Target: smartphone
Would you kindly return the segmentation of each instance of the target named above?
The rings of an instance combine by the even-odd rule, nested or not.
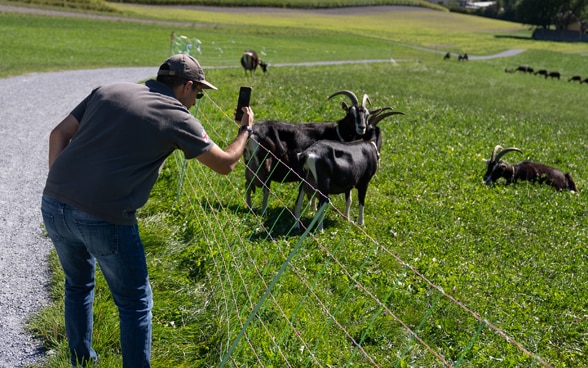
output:
[[[242,118],[243,114],[242,107],[249,106],[252,88],[247,86],[241,86],[240,89],[239,93],[236,113],[235,120],[240,122]]]

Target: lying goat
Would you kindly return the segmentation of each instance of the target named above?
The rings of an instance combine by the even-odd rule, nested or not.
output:
[[[513,183],[519,180],[549,184],[559,191],[566,189],[575,192],[579,192],[570,174],[564,174],[559,170],[550,166],[529,161],[522,161],[516,164],[512,165],[500,160],[506,153],[513,151],[523,153],[520,149],[513,147],[504,149],[498,144],[494,149],[490,159],[486,160],[487,164],[487,170],[482,180],[488,185],[490,185],[501,177],[506,179],[507,183]]]
[[[316,192],[319,198],[319,207],[330,200],[327,195],[345,193],[346,203],[345,215],[348,220],[351,204],[351,189],[356,188],[358,193],[359,211],[358,225],[364,225],[364,205],[368,186],[379,165],[382,142],[381,130],[377,126],[378,122],[386,117],[397,114],[403,114],[402,112],[388,111],[392,109],[388,108],[370,116],[368,130],[361,140],[350,142],[343,142],[328,140],[322,140],[315,143],[298,155],[299,160],[303,167],[305,180],[300,186],[295,212],[297,223],[295,227],[299,229],[302,204],[305,194],[312,197]],[[319,231],[323,229],[323,219],[321,218],[317,227]]]
[[[332,94],[328,99],[338,95],[347,96],[351,101],[351,106],[342,101],[342,107],[346,114],[343,118],[335,123],[290,123],[278,121],[262,121],[253,125],[253,133],[248,142],[244,154],[244,158],[246,165],[246,203],[251,209],[251,193],[258,187],[263,187],[263,201],[261,212],[264,213],[267,208],[269,189],[271,181],[282,182],[289,182],[300,181],[302,171],[297,155],[315,142],[324,139],[344,141],[350,141],[358,139],[365,133],[368,121],[368,115],[378,113],[384,109],[377,109],[370,112],[366,107],[370,97],[364,95],[361,105],[354,92],[343,90]]]
[[[267,70],[268,64],[261,60],[258,56],[256,52],[252,50],[245,50],[240,60],[240,62],[245,71],[246,76],[248,73],[252,76],[254,75],[256,70],[258,66],[261,68],[264,73],[268,71]]]

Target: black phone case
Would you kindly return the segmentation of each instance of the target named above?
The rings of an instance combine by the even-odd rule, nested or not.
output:
[[[237,106],[237,109],[235,119],[237,121],[241,121],[243,114],[242,110],[241,109],[242,107],[249,106],[250,102],[251,92],[252,91],[251,87],[244,87],[244,86],[240,88]]]

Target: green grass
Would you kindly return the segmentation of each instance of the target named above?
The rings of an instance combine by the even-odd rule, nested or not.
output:
[[[256,26],[269,18],[265,15],[241,17],[211,14],[215,26],[174,28],[174,32],[197,36],[206,47],[198,58],[206,65],[234,65],[244,46],[263,47],[271,64],[316,60],[397,59],[403,62],[335,66],[270,68],[269,74],[247,79],[240,68],[208,69],[206,78],[222,88],[203,100],[198,112],[210,135],[223,147],[236,136],[231,117],[239,85],[253,85],[252,106],[258,120],[275,118],[296,121],[331,121],[343,116],[337,101],[327,101],[325,97],[342,88],[369,95],[374,107],[391,106],[407,115],[383,121],[384,143],[381,166],[368,191],[365,229],[350,226],[335,210],[345,206],[339,195],[327,211],[326,232],[307,239],[289,231],[293,221],[284,209],[294,207],[295,185],[274,183],[268,216],[258,217],[245,208],[243,166],[227,177],[216,176],[196,162],[189,162],[179,199],[176,192],[182,159],[169,160],[147,206],[140,213],[155,298],[153,367],[195,367],[216,366],[291,251],[303,242],[247,332],[247,342],[240,342],[232,356],[234,366],[256,366],[258,356],[265,366],[284,366],[285,358],[294,366],[313,365],[309,349],[323,365],[371,365],[325,311],[321,303],[380,366],[442,366],[422,344],[414,341],[394,317],[401,319],[444,358],[468,367],[529,367],[533,360],[453,303],[399,262],[397,256],[453,297],[555,367],[588,367],[586,243],[586,203],[583,193],[575,195],[525,183],[487,187],[481,183],[485,162],[495,144],[523,148],[524,155],[510,154],[509,161],[528,158],[572,172],[581,193],[587,184],[586,104],[588,86],[524,75],[504,73],[504,68],[525,64],[561,71],[565,79],[572,74],[585,74],[586,45],[535,42],[519,37],[524,30],[516,25],[453,14],[469,23],[448,30],[452,13],[432,12],[424,18],[407,13],[384,25],[383,15],[354,17],[353,28],[344,30],[345,16],[305,20],[275,18],[267,29]],[[4,75],[36,71],[107,66],[157,66],[168,53],[170,26],[3,14],[0,29],[14,36],[0,39],[4,49],[16,50],[14,58],[1,55]],[[55,303],[34,318],[33,327],[53,353],[44,367],[67,367],[61,297],[62,275],[53,258]],[[95,341],[103,367],[120,367],[116,310],[102,281],[97,292]],[[483,55],[516,47],[529,50],[511,58],[462,63],[405,45]],[[201,19],[200,13],[184,12],[180,20]],[[213,41],[225,49],[222,55],[208,50]],[[303,218],[308,225],[314,212],[307,210]],[[254,199],[257,208],[261,200],[258,192]],[[66,47],[68,58],[58,53]],[[380,306],[367,290],[386,306]]]

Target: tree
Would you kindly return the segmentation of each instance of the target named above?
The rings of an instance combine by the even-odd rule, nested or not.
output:
[[[521,0],[516,8],[516,20],[525,24],[541,27],[548,30],[551,25],[558,24],[562,16],[567,13],[571,12],[578,17],[582,18],[587,15],[588,0]]]
[[[541,27],[547,29],[553,24],[555,24],[556,18],[559,11],[562,0],[521,0],[517,8],[516,14],[519,21],[525,24]],[[566,0],[562,1],[566,3]]]

